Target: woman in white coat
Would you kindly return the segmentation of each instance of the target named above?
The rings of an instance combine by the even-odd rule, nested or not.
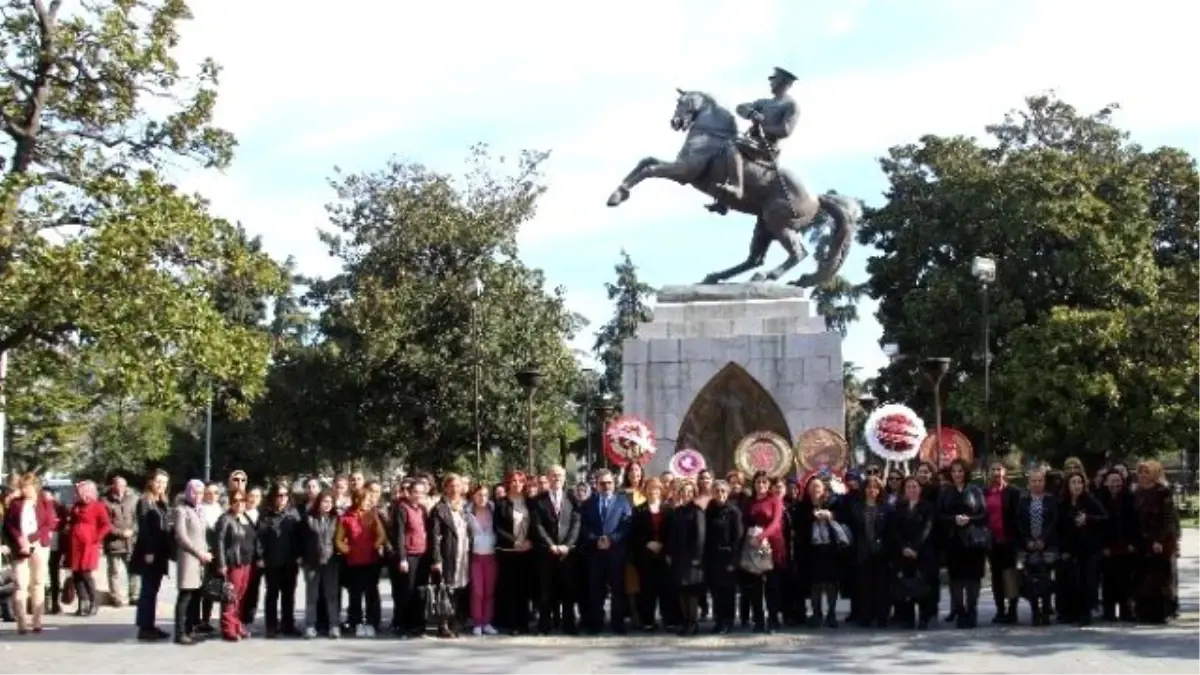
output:
[[[174,519],[174,534],[177,547],[176,574],[178,594],[175,609],[175,629],[174,640],[177,644],[188,645],[196,644],[192,633],[198,624],[205,568],[212,559],[208,544],[206,521],[200,510],[200,501],[205,486],[202,481],[194,479],[188,482],[184,494],[184,502],[177,507]]]

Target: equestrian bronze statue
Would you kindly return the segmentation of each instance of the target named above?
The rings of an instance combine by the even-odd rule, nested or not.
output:
[[[778,166],[779,141],[790,136],[798,118],[798,108],[787,92],[795,77],[780,68],[770,78],[773,97],[737,106],[737,114],[752,123],[746,135],[740,137],[735,115],[703,92],[678,90],[678,101],[670,122],[673,129],[688,134],[674,162],[650,157],[641,160],[611,195],[607,203],[614,208],[630,198],[632,189],[647,178],[663,178],[691,186],[716,200],[706,208],[722,215],[732,210],[757,217],[748,256],[741,264],[705,276],[703,284],[716,284],[763,265],[771,241],[778,241],[789,255],[783,263],[764,274],[756,273],[750,281],[775,281],[797,266],[808,254],[801,241],[801,234],[820,222],[817,217],[829,217],[834,223],[827,255],[819,260],[816,272],[803,275],[791,284],[805,288],[823,284],[837,274],[848,253],[856,221],[862,216],[859,202],[835,193],[814,196],[796,176]]]

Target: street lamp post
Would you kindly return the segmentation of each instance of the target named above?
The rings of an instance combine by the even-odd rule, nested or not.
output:
[[[925,376],[931,384],[935,400],[935,427],[936,441],[935,446],[937,453],[937,468],[942,470],[942,415],[940,393],[940,383],[948,371],[952,360],[947,357],[928,357],[921,362],[921,369]]]
[[[212,459],[211,455],[212,447],[213,405],[213,394],[210,388],[206,412],[205,454],[204,465],[204,475],[206,484],[211,480],[211,469]]]
[[[528,472],[532,475],[535,471],[534,400],[536,391],[542,380],[542,373],[535,367],[530,366],[516,373],[518,382],[526,394],[527,400],[527,435]]]
[[[482,455],[482,437],[480,411],[481,368],[478,329],[478,305],[484,291],[484,286],[479,277],[475,276],[472,281],[470,289],[471,295],[471,307],[470,328],[472,347],[473,373],[473,421],[475,441],[475,462],[477,477],[482,475],[483,460]]]
[[[585,381],[585,399],[580,411],[581,415],[581,424],[585,437],[586,448],[585,455],[585,466],[587,466],[589,472],[592,461],[593,447],[592,442],[590,410],[594,393],[594,379],[596,375],[596,371],[591,368],[583,368],[581,373]]]
[[[982,348],[982,356],[984,363],[984,408],[985,418],[983,440],[983,451],[980,455],[991,460],[990,453],[991,418],[990,413],[990,364],[991,360],[990,337],[989,286],[996,281],[996,264],[993,259],[985,257],[976,257],[972,262],[971,273],[981,284],[983,337]]]
[[[873,395],[869,393],[864,393],[858,397],[858,405],[868,419],[872,413],[878,406],[878,399]],[[866,429],[865,424],[860,439],[857,439],[859,447],[865,444]],[[860,457],[856,457],[858,464],[865,465],[866,461],[866,454],[863,450]]]
[[[597,403],[593,410],[599,425],[601,435],[605,432],[605,427],[614,410],[614,406],[605,398]],[[593,470],[590,464],[588,468],[589,474]],[[606,460],[605,464],[609,463]]]

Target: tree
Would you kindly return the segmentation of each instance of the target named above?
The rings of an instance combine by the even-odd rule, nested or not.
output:
[[[211,61],[202,62],[194,76],[186,75],[172,55],[179,38],[178,24],[191,16],[184,0],[96,0],[64,13],[61,0],[6,0],[0,11],[0,49],[7,67],[0,74],[0,129],[7,155],[0,167],[0,351],[15,350],[11,368],[17,373],[40,362],[37,350],[69,350],[77,371],[89,374],[92,388],[112,396],[131,397],[150,405],[185,407],[205,400],[209,382],[255,396],[266,372],[267,340],[260,330],[228,321],[213,300],[217,284],[234,280],[264,296],[279,290],[283,280],[279,268],[264,253],[252,249],[236,227],[210,216],[202,199],[181,193],[160,175],[167,166],[226,168],[232,157],[234,137],[211,124],[219,68]]]
[[[652,311],[648,304],[655,290],[638,278],[638,269],[627,252],[622,249],[620,262],[615,266],[616,281],[605,284],[608,299],[614,303],[613,317],[597,331],[593,350],[604,368],[599,383],[599,390],[602,395],[609,397],[613,405],[620,410],[622,403],[623,342],[636,336],[638,325],[652,320]]]
[[[850,324],[858,320],[858,303],[867,290],[866,284],[854,284],[838,273],[825,283],[812,288],[811,298],[816,304],[816,311],[825,321],[827,330],[836,331],[845,337]],[[808,240],[815,249],[815,256],[819,261],[828,257],[832,241],[832,220],[823,214],[808,231]]]
[[[1074,454],[1097,460],[1107,454],[1148,453],[1195,446],[1197,372],[1197,174],[1195,161],[1179,149],[1144,150],[1111,122],[1114,106],[1086,116],[1052,95],[1029,98],[1026,106],[988,129],[990,144],[963,137],[926,136],[918,143],[892,148],[881,164],[890,184],[887,204],[868,214],[859,239],[881,251],[868,262],[870,296],[878,299],[884,343],[896,343],[905,356],[882,372],[877,393],[931,410],[931,398],[914,385],[913,361],[920,356],[950,356],[954,368],[943,384],[945,424],[964,426],[977,440],[990,424],[994,450],[1015,450],[1053,460]],[[969,267],[974,256],[996,257],[999,277],[990,287],[992,376],[990,416],[983,407],[982,303]]]
[[[332,228],[322,236],[343,269],[335,278],[313,281],[309,301],[323,308],[320,320],[322,347],[318,368],[337,372],[324,415],[346,421],[345,432],[331,439],[342,447],[324,449],[331,461],[399,459],[411,467],[449,468],[460,455],[474,456],[473,374],[476,358],[482,373],[479,402],[483,449],[499,446],[509,467],[526,465],[526,405],[514,373],[533,364],[544,377],[535,399],[538,439],[556,442],[577,367],[566,344],[577,329],[580,320],[565,308],[562,289],[546,292],[542,272],[525,267],[518,259],[516,237],[520,225],[531,218],[543,189],[539,182],[543,153],[524,153],[509,172],[481,146],[472,150],[468,171],[461,179],[397,160],[378,171],[336,177],[332,183],[338,197],[329,207]],[[485,288],[472,321],[471,279],[480,278]]]

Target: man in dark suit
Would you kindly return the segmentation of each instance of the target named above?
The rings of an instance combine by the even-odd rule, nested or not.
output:
[[[537,549],[540,592],[538,619],[538,631],[544,635],[551,631],[553,617],[560,615],[564,632],[572,634],[576,633],[572,588],[572,567],[570,563],[580,531],[580,516],[573,500],[564,487],[566,472],[561,466],[554,466],[548,473],[548,489],[538,495],[533,507],[534,537]]]
[[[610,471],[603,469],[596,473],[596,492],[581,507],[581,533],[585,543],[584,553],[589,558],[588,629],[597,633],[602,629],[605,597],[611,592],[611,628],[615,634],[625,634],[625,599],[624,577],[627,558],[626,544],[632,521],[632,505],[626,495],[615,492],[615,477]]]

